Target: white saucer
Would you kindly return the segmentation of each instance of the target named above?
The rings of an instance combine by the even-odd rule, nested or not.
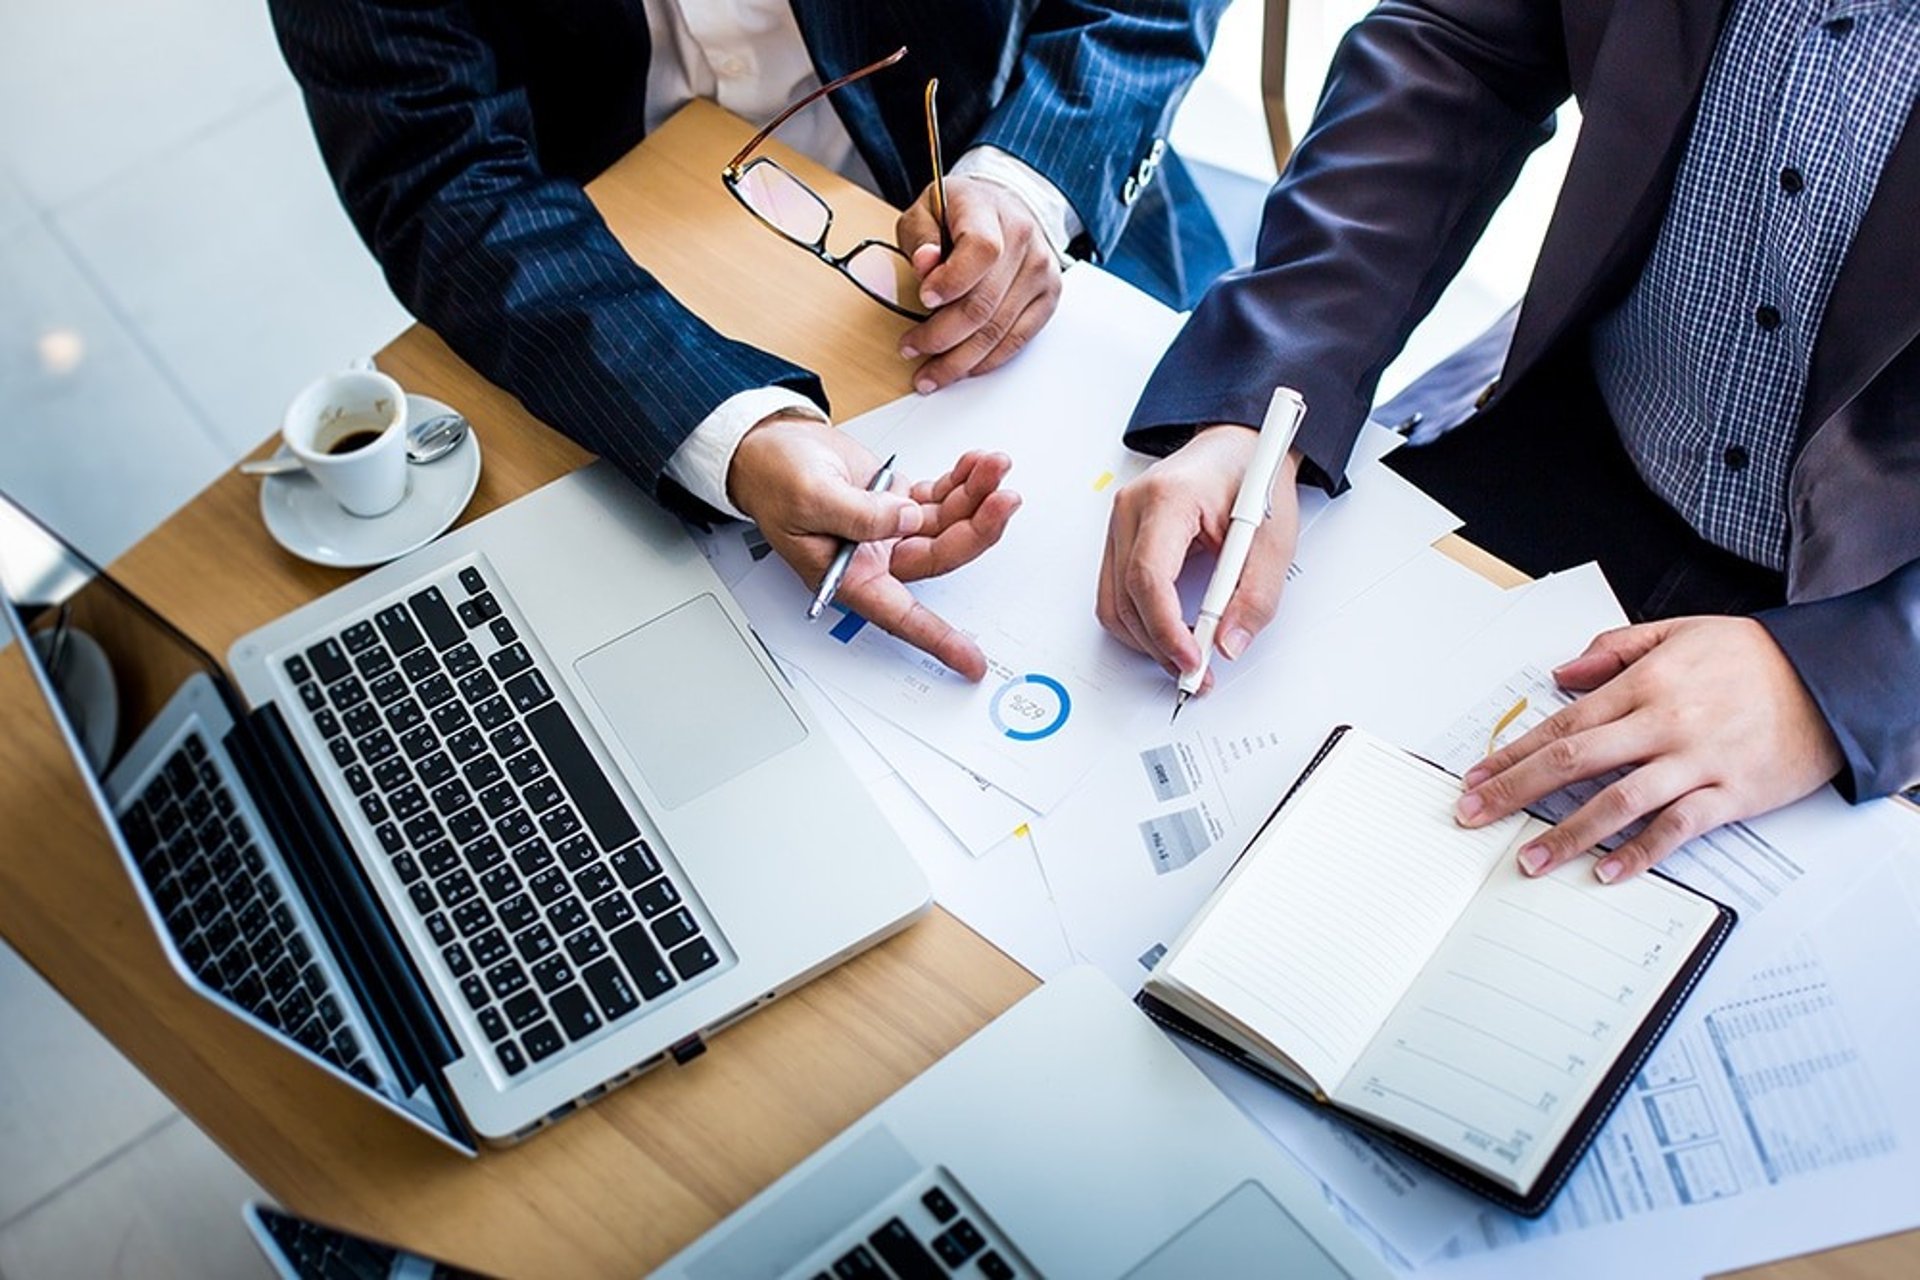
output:
[[[392,512],[366,519],[348,514],[304,471],[265,477],[261,489],[261,513],[269,532],[284,549],[308,561],[336,568],[358,568],[381,564],[422,547],[448,529],[463,512],[475,491],[482,466],[478,435],[470,430],[460,445],[447,456],[426,465],[408,465],[408,494]],[[453,411],[441,401],[411,393],[407,397],[409,423]]]

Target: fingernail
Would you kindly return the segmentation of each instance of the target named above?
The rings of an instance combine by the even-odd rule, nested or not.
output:
[[[1485,801],[1479,796],[1470,792],[1461,796],[1456,805],[1456,819],[1462,823],[1472,823],[1485,809]]]
[[[1618,859],[1609,858],[1600,862],[1595,869],[1596,876],[1602,883],[1611,883],[1618,878],[1624,869],[1622,864]]]
[[[902,535],[907,535],[916,532],[921,522],[921,512],[918,506],[909,504],[899,508],[898,519],[898,532]]]
[[[1528,876],[1538,875],[1546,866],[1549,856],[1544,846],[1536,843],[1528,845],[1521,850],[1518,856],[1519,865]]]
[[[931,308],[936,308],[943,304],[944,299],[937,291],[922,291],[921,298],[924,306]]]
[[[1465,788],[1470,789],[1476,787],[1491,776],[1491,770],[1484,766],[1475,766],[1467,771],[1462,780]]]
[[[918,349],[910,345],[902,345],[900,348],[900,354],[903,359],[916,359],[920,354]]]
[[[1231,626],[1219,637],[1218,646],[1223,655],[1230,660],[1237,660],[1246,650],[1252,639],[1250,632],[1240,626]]]
[[[919,395],[931,395],[937,388],[936,383],[930,378],[921,378],[915,384],[915,389]]]

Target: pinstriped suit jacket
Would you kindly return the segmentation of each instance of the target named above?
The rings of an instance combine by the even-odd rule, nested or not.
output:
[[[321,149],[350,215],[403,303],[484,375],[518,396],[529,410],[659,493],[664,465],[694,426],[733,393],[773,384],[792,386],[827,407],[818,378],[784,360],[722,336],[678,303],[618,246],[580,186],[641,140],[650,39],[642,0],[269,0],[280,44],[305,96]],[[1136,204],[1133,198],[1188,82],[1201,67],[1223,0],[1101,4],[1073,0],[794,0],[799,26],[823,81],[904,45],[912,49],[912,74],[872,76],[831,99],[887,200],[904,206],[930,181],[921,90],[929,75],[941,78],[942,129],[951,153],[990,143],[1024,160],[1066,194],[1088,231],[1080,247],[1171,302],[1183,303],[1227,264],[1224,244],[1181,167],[1168,155]]]

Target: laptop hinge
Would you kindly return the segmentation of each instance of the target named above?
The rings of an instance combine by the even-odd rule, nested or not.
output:
[[[225,744],[314,911],[317,921],[395,1067],[407,1095],[423,1087],[449,1130],[471,1144],[477,1140],[454,1100],[441,1068],[461,1056],[413,961],[398,942],[397,931],[294,742],[280,711],[270,704],[249,712],[238,722]]]

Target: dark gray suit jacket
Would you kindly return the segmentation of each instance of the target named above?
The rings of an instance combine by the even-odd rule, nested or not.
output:
[[[1385,0],[1343,40],[1310,132],[1267,202],[1255,265],[1224,278],[1209,293],[1155,374],[1129,427],[1128,443],[1156,454],[1178,447],[1196,426],[1223,421],[1258,424],[1276,380],[1300,387],[1313,409],[1299,441],[1318,480],[1336,489],[1382,372],[1465,258],[1529,152],[1550,134],[1552,112],[1571,94],[1581,103],[1585,123],[1520,316],[1499,387],[1510,391],[1623,297],[1637,278],[1660,225],[1727,4],[1723,0]],[[1847,756],[1838,786],[1855,799],[1884,794],[1920,780],[1920,342],[1920,126],[1910,116],[1837,280],[1815,349],[1789,484],[1788,607],[1760,615],[1813,693]]]

